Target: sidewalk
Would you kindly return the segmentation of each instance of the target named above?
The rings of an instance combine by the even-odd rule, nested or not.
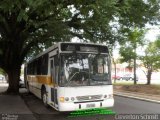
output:
[[[16,95],[2,95],[0,94],[0,120],[14,119],[15,120],[36,120],[32,113],[28,108],[20,96]],[[7,85],[4,85],[0,84],[0,93],[4,91],[6,90]]]
[[[114,95],[116,95],[125,97],[137,99],[145,101],[153,102],[158,103],[160,103],[160,95],[145,94],[144,93],[132,92],[120,90],[120,91],[114,89]]]

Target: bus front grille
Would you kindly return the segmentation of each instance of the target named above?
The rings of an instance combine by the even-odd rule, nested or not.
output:
[[[89,95],[87,96],[78,96],[75,98],[79,101],[88,100],[95,100],[103,98],[102,97],[102,95]]]

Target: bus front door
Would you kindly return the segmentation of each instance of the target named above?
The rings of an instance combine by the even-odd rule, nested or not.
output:
[[[58,77],[58,72],[56,62],[55,58],[56,60],[56,57],[52,57],[50,60],[50,67],[51,75],[53,86],[52,88],[51,86],[51,100],[54,104],[54,107],[58,109],[58,104],[57,93],[58,81],[57,83],[58,79],[57,75]]]

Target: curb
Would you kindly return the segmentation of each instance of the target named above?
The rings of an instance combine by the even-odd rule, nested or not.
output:
[[[146,98],[134,96],[130,95],[126,95],[122,93],[114,93],[114,95],[118,96],[122,96],[127,98],[131,98],[144,101],[157,103],[160,104],[160,101],[156,100],[154,100]]]

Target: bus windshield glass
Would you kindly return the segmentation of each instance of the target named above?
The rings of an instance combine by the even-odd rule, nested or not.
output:
[[[106,85],[111,84],[110,75],[109,60],[108,55],[94,54],[87,54],[77,53],[75,54],[61,54],[61,65],[60,76],[60,80],[59,82],[60,86],[66,86],[64,87],[71,86],[85,86],[102,85]]]

